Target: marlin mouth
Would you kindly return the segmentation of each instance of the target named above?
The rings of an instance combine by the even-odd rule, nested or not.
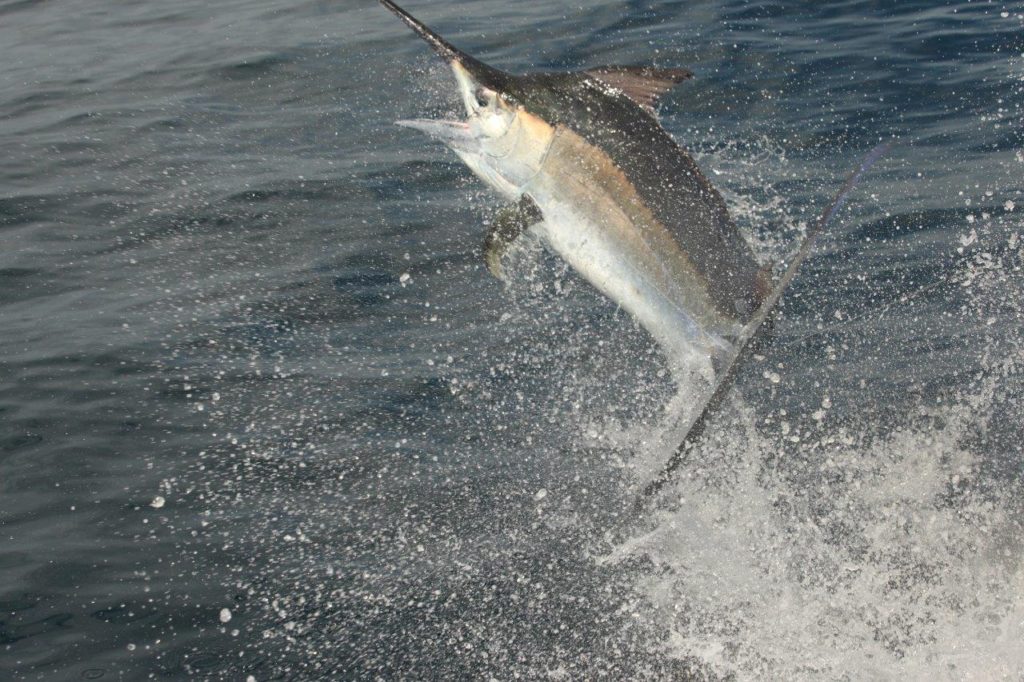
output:
[[[479,151],[480,145],[478,138],[472,134],[469,124],[463,121],[456,121],[424,119],[396,120],[396,125],[417,130],[444,142],[457,151],[471,152]]]
[[[380,0],[382,5],[397,16],[428,44],[442,58],[447,62],[454,73],[468,113],[472,119],[474,115],[472,99],[479,88],[485,87],[497,92],[510,82],[513,77],[478,60],[455,47],[431,29],[390,0]],[[480,131],[473,128],[469,121],[413,119],[396,121],[397,125],[417,130],[447,145],[459,154],[477,155],[481,152]]]

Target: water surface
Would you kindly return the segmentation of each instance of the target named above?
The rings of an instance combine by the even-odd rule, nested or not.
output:
[[[408,8],[468,52],[509,71],[575,69],[604,64],[687,66],[698,75],[662,100],[661,121],[717,184],[760,259],[782,259],[867,148],[895,136],[901,144],[867,177],[788,295],[773,345],[747,369],[701,445],[648,517],[628,517],[644,447],[672,390],[658,351],[633,322],[542,249],[528,251],[508,288],[488,276],[478,249],[497,200],[450,154],[391,121],[457,112],[449,74],[419,40],[374,2],[95,3],[0,2],[0,416],[0,675],[6,679],[600,679],[1019,679],[1024,673],[1021,426],[1024,12],[1018,3],[846,2],[411,2]]]

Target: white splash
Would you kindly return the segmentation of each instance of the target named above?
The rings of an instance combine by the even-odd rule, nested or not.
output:
[[[1019,479],[986,471],[986,438],[994,412],[1010,409],[1020,389],[1024,357],[1022,349],[1019,258],[1014,244],[1002,260],[983,252],[962,275],[971,292],[973,313],[985,330],[1002,314],[1003,339],[977,337],[983,375],[951,401],[921,406],[901,418],[899,426],[882,431],[855,419],[811,419],[797,446],[787,428],[767,435],[756,429],[757,411],[743,407],[704,441],[664,498],[672,506],[597,561],[615,564],[646,555],[655,569],[642,571],[636,586],[650,604],[649,626],[660,635],[664,654],[694,662],[712,674],[742,680],[782,679],[791,680],[1020,680],[1024,674],[1024,512]]]

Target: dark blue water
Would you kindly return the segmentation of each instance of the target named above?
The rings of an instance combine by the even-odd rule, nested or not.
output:
[[[1024,6],[998,2],[674,3],[408,2],[408,9],[474,55],[514,72],[644,63],[692,68],[698,75],[662,100],[662,124],[699,159],[763,260],[783,258],[867,148],[895,136],[900,143],[863,183],[788,295],[775,340],[746,370],[702,443],[648,516],[628,515],[647,441],[672,390],[658,351],[632,321],[546,252],[530,249],[508,288],[488,276],[478,249],[497,200],[450,154],[391,122],[458,111],[449,75],[418,39],[374,2],[2,2],[0,12],[0,678],[18,680],[134,679],[1021,679],[1024,672],[1022,437],[1024,162]]]

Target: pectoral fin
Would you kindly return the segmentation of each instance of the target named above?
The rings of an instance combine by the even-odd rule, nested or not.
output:
[[[504,256],[519,237],[532,226],[543,221],[543,214],[529,196],[523,195],[519,202],[500,209],[493,218],[483,246],[485,261],[490,272],[498,279],[505,280],[505,274],[502,261]]]
[[[607,66],[588,69],[585,73],[607,85],[620,91],[647,111],[653,113],[658,99],[681,81],[691,78],[693,74],[688,70],[679,68],[669,69],[658,69],[650,67],[622,66]]]

